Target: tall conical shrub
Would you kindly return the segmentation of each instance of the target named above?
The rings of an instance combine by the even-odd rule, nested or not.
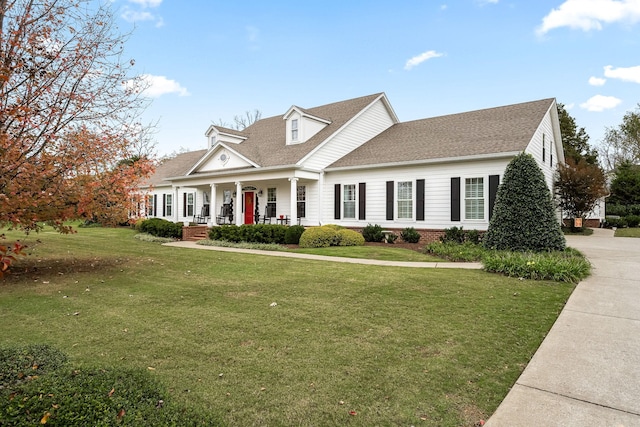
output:
[[[523,153],[514,158],[508,165],[505,171],[503,179],[497,193],[493,213],[488,230],[484,238],[484,246],[489,249],[524,251],[541,251],[564,250],[566,242],[557,217],[549,188],[547,187],[543,173],[531,155]]]

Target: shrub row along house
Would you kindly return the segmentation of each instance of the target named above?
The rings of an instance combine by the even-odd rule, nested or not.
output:
[[[161,165],[143,190],[148,192],[147,216],[211,225],[273,222],[310,226],[332,223],[352,228],[361,228],[371,223],[390,229],[413,227],[427,234],[455,226],[470,229],[487,230],[497,189],[507,164],[517,154],[527,152],[535,158],[551,189],[556,163],[564,161],[556,103],[554,98],[400,123],[384,92],[371,95],[312,108],[290,107],[284,114],[260,120],[241,131],[213,125],[206,131],[208,149],[180,154]]]

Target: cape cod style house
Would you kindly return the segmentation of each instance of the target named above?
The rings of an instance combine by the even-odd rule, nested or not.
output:
[[[175,221],[194,222],[211,225],[273,222],[311,226],[331,223],[353,228],[376,224],[388,229],[416,228],[424,233],[456,226],[468,229],[487,230],[497,190],[507,163],[521,152],[531,153],[543,171],[550,189],[556,164],[564,161],[556,103],[554,98],[400,123],[384,92],[312,108],[291,106],[284,114],[259,120],[242,131],[211,125],[206,132],[208,149],[181,154],[159,166],[155,174],[142,190],[148,192],[147,215]]]

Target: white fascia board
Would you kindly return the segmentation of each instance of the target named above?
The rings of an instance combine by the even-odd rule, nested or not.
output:
[[[309,114],[303,111],[298,107],[294,105],[292,105],[283,116],[283,120],[287,120],[290,115],[295,111],[296,112],[302,117],[311,119],[322,123],[329,124],[331,123],[331,121],[320,117]]]
[[[551,117],[555,143],[556,141],[556,147],[558,147],[559,163],[564,164],[565,162],[564,149],[564,145],[562,139],[558,112],[557,103],[555,97],[549,108],[549,112]]]
[[[243,180],[248,176],[271,173],[273,172],[280,173],[282,178],[289,178],[294,177],[310,179],[319,179],[320,171],[304,169],[296,165],[283,165],[254,169],[237,169],[221,171],[215,171],[204,173],[197,175],[170,177],[165,179],[172,182],[190,181],[188,180],[226,177],[233,176],[233,180]],[[288,172],[286,174],[282,172]]]
[[[303,164],[308,159],[311,157],[328,143],[341,132],[349,126],[358,118],[363,114],[377,102],[381,99],[386,99],[385,93],[383,93],[379,96],[350,119],[342,126],[334,132],[321,143],[296,163],[299,165]],[[395,114],[392,109],[390,112],[393,113],[393,119],[396,120]]]
[[[498,159],[507,159],[523,153],[520,151],[513,152],[493,153],[488,154],[443,158],[419,160],[412,161],[383,163],[363,165],[337,167],[325,169],[325,172],[332,172],[356,170],[388,168],[408,166],[427,165],[445,163],[456,163],[478,161]]]
[[[248,163],[255,168],[259,168],[260,166],[224,143],[222,142],[216,142],[203,156],[192,168],[188,170],[185,176],[188,176],[195,172],[201,165],[210,159],[210,158],[217,149],[221,147],[230,151],[235,155],[242,159]],[[166,178],[173,180],[176,178]]]

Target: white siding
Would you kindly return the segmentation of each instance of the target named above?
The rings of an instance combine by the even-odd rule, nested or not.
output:
[[[490,175],[499,175],[501,179],[509,159],[470,162],[466,162],[404,167],[325,173],[325,179],[322,224],[335,223],[351,227],[362,227],[368,224],[378,224],[383,227],[394,228],[414,227],[418,229],[442,229],[460,225],[467,229],[476,229],[485,230],[488,226],[488,199],[489,195],[488,180]],[[357,184],[362,182],[366,183],[366,220],[334,220],[334,184]],[[397,219],[397,212],[394,215],[395,221],[386,221],[386,181],[413,181],[414,219]],[[484,177],[485,220],[464,220],[464,179],[476,177]],[[452,177],[461,177],[461,221],[451,221],[451,193],[450,186]],[[415,221],[416,179],[425,179],[425,221]],[[394,191],[397,196],[397,184],[394,184]],[[397,205],[394,201],[394,210],[397,211]]]
[[[315,170],[320,170],[325,168],[334,162],[360,146],[392,125],[393,121],[382,101],[378,100],[329,141],[321,147],[307,159],[303,161],[302,166]]]
[[[552,191],[554,176],[557,164],[560,157],[558,150],[561,149],[561,137],[555,133],[550,112],[547,112],[544,117],[534,135],[531,141],[526,148],[525,152],[532,155],[543,172],[548,188]],[[556,108],[554,104],[551,108]]]

